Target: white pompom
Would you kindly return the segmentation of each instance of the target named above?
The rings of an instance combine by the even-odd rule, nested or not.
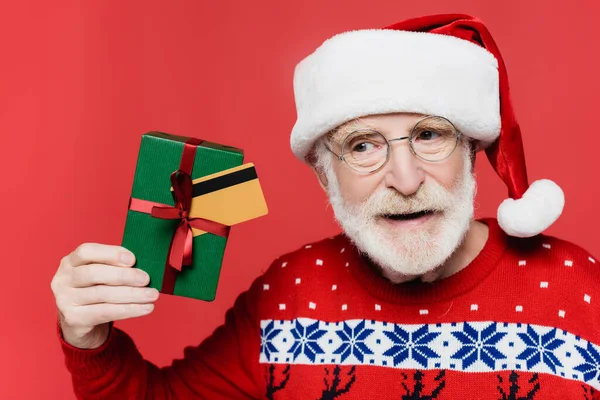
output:
[[[505,199],[498,208],[497,217],[500,226],[508,235],[516,237],[529,237],[534,236],[543,232],[556,221],[563,211],[565,200],[563,191],[557,184],[550,180],[544,179],[533,182],[523,196],[519,199]]]

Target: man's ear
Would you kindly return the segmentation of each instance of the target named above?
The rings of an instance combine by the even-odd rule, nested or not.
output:
[[[327,193],[328,181],[325,173],[322,168],[318,166],[318,158],[316,152],[317,152],[316,147],[320,143],[315,143],[312,148],[308,153],[306,157],[306,161],[316,176],[323,190]]]
[[[322,169],[312,164],[311,167],[312,170],[316,176],[322,188],[326,193],[327,191],[328,183],[326,175]]]

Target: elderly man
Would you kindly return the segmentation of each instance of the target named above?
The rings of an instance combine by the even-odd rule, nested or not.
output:
[[[465,15],[439,15],[405,21],[384,29],[352,31],[332,37],[297,66],[294,81],[298,119],[290,137],[294,155],[310,164],[328,195],[343,234],[307,245],[281,257],[240,296],[226,317],[226,322],[199,346],[186,348],[184,358],[162,369],[144,360],[129,335],[111,325],[111,321],[148,314],[159,293],[146,287],[148,276],[134,267],[134,256],[120,247],[85,244],[63,259],[52,283],[60,313],[59,336],[79,399],[461,399],[592,399],[600,388],[600,280],[595,259],[575,245],[542,234],[560,215],[565,200],[559,187],[547,179],[528,185],[519,128],[512,110],[505,67],[491,35],[479,20]],[[508,188],[510,197],[500,205],[497,219],[474,220],[474,157],[482,149]]]

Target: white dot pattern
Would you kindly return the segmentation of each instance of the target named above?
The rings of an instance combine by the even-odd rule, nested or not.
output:
[[[264,293],[265,297],[275,294],[280,291],[286,295],[278,299],[290,301],[290,299],[295,298],[299,300],[294,300],[290,310],[295,313],[297,310],[297,301],[299,302],[298,311],[309,309],[314,311],[304,311],[307,317],[312,316],[316,318],[321,314],[333,309],[338,311],[340,318],[336,321],[341,321],[346,318],[355,318],[354,314],[364,312],[364,298],[362,303],[355,303],[355,297],[350,293],[344,293],[354,286],[345,281],[344,276],[352,276],[348,272],[345,274],[339,274],[340,270],[335,268],[349,267],[350,262],[354,262],[354,268],[362,268],[361,263],[357,261],[354,257],[353,247],[349,247],[349,251],[345,253],[345,248],[332,242],[327,254],[316,251],[321,249],[320,245],[309,252],[303,252],[305,259],[302,261],[309,266],[313,262],[318,266],[324,266],[324,261],[328,261],[328,266],[324,268],[296,270],[297,263],[295,259],[291,259],[292,264],[290,270],[279,270],[278,274],[283,274],[286,278],[281,281],[272,280],[267,276],[268,283],[262,283],[262,287],[263,291],[270,291],[270,284],[272,281],[274,285],[272,293]],[[528,255],[522,254],[516,257],[517,252],[513,253],[510,257],[506,257],[504,263],[512,266],[525,267],[530,266],[522,269],[523,273],[530,271],[532,275],[528,279],[526,293],[516,293],[514,300],[521,302],[518,306],[512,303],[515,310],[514,318],[519,322],[523,316],[529,316],[532,318],[538,318],[535,314],[536,308],[529,307],[533,304],[530,301],[529,295],[533,296],[533,301],[548,301],[549,309],[544,313],[546,318],[554,319],[556,323],[561,320],[555,320],[556,316],[563,319],[564,323],[568,327],[570,323],[576,323],[581,320],[578,311],[570,308],[570,318],[566,321],[566,310],[559,308],[564,306],[566,308],[570,306],[561,301],[560,293],[563,289],[562,276],[569,277],[575,276],[581,265],[585,265],[585,258],[588,258],[589,262],[595,264],[596,260],[587,254],[580,254],[576,251],[568,253],[567,251],[561,258],[560,254],[563,250],[563,246],[559,242],[559,246],[555,249],[547,252],[538,247],[537,254]],[[482,299],[473,296],[457,306],[451,311],[449,310],[439,318],[456,318],[459,314],[463,319],[463,321],[477,321],[481,318],[489,318],[488,314],[489,306],[484,300],[484,307],[482,313],[478,313],[479,307],[478,303],[471,303]],[[574,262],[578,262],[578,266],[571,269],[559,268],[560,272],[557,278],[544,273],[544,270],[535,268],[538,264],[542,265],[542,262],[552,263],[555,267],[563,263],[565,267],[574,267]],[[382,312],[382,304],[372,303],[373,300],[378,301],[374,296],[371,301],[365,304],[373,304],[375,314],[369,318],[377,319],[375,315],[379,316],[385,321],[392,310],[389,306]],[[415,307],[411,318],[416,322],[427,323],[430,318],[425,316],[429,315],[429,310]],[[580,291],[574,295],[579,297],[579,303],[583,299],[584,303],[591,304],[591,297],[590,293],[595,296],[594,288],[587,286],[582,286],[586,292],[582,297]],[[553,279],[553,291],[548,290],[539,292],[531,290],[536,283],[534,282],[539,282],[539,288],[544,289],[549,289],[549,281],[538,281],[542,278]],[[271,303],[271,307],[277,304],[281,316],[287,317],[292,312],[281,312],[286,310],[286,303],[278,303],[276,300]],[[595,310],[595,306],[587,306],[578,303],[583,309],[579,312],[587,312]],[[315,288],[314,292],[319,294],[309,297],[302,297],[305,295],[304,290],[311,290]],[[431,315],[437,319],[439,314],[436,307]],[[553,248],[549,243],[544,243],[542,248],[549,249]],[[505,303],[503,309],[510,310],[510,301]],[[288,266],[288,262],[280,262],[281,269]],[[331,287],[331,291],[337,292],[329,295],[325,287]],[[304,280],[303,286],[293,287],[292,279],[297,286],[301,284],[303,278]],[[317,301],[322,304],[319,311],[316,311],[317,305]],[[346,313],[350,305],[354,307],[352,312]],[[290,285],[295,291],[286,293],[285,291],[290,289]],[[314,276],[312,274],[318,275],[318,281],[313,281]],[[553,302],[554,292],[559,301]],[[524,315],[524,309],[526,305],[528,308],[528,313]],[[558,257],[557,259],[551,259],[555,252]],[[305,248],[310,249],[313,245],[306,245]],[[298,297],[293,297],[293,293],[298,293]],[[527,259],[520,259],[520,257],[527,257]],[[416,315],[417,310],[421,318]],[[303,275],[304,271],[309,275]],[[313,301],[307,301],[312,297]],[[332,281],[337,283],[332,285]],[[489,312],[493,315],[493,310]],[[443,316],[450,313],[447,317]],[[570,259],[564,259],[565,256]],[[574,281],[575,284],[580,281]],[[470,312],[468,314],[467,306]],[[314,272],[308,273],[309,270]],[[331,258],[327,257],[331,254]],[[421,305],[427,307],[427,305]]]

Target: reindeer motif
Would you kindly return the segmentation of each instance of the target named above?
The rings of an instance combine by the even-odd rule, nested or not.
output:
[[[266,398],[269,400],[274,400],[274,394],[278,391],[284,389],[289,380],[290,376],[290,364],[282,371],[283,377],[278,384],[275,384],[275,364],[270,364],[268,371],[269,375],[266,379],[267,383],[267,387]]]
[[[323,389],[321,396],[318,400],[333,400],[344,394],[348,392],[354,383],[356,379],[355,371],[356,367],[354,366],[350,369],[346,375],[350,377],[347,381],[346,384],[340,387],[341,381],[340,375],[341,369],[340,365],[336,365],[333,370],[333,377],[330,384],[329,377],[329,369],[325,367],[325,378],[324,376],[325,389]]]
[[[582,385],[582,386],[584,390],[584,399],[587,400],[600,400],[600,392],[596,390],[592,387],[587,387],[586,385]]]
[[[509,376],[508,382],[510,382],[509,391],[507,394],[502,388],[503,380],[501,375],[497,375],[500,385],[497,386],[499,392],[502,396],[499,400],[533,400],[536,393],[540,390],[540,386],[538,374],[534,373],[528,381],[529,384],[533,384],[532,389],[524,396],[518,396],[521,388],[519,385],[519,381],[520,375],[518,375],[516,371],[512,371]]]
[[[433,379],[437,382],[439,382],[438,386],[429,394],[424,394],[423,392],[424,386],[423,381],[424,373],[419,370],[416,370],[413,377],[414,379],[414,383],[411,391],[408,387],[405,382],[402,382],[402,386],[403,386],[405,390],[405,394],[400,398],[403,400],[432,400],[437,399],[440,392],[444,389],[445,385],[445,370],[441,370],[440,373]],[[408,376],[406,373],[402,373],[402,377],[403,377],[405,381],[408,380]]]

